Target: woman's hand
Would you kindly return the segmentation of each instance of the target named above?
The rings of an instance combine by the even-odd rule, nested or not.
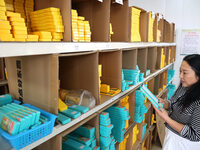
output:
[[[153,104],[153,106],[156,112],[163,120],[167,122],[169,118],[168,113],[165,109],[160,107],[158,110]],[[160,109],[160,110],[159,111],[159,109]]]
[[[159,103],[162,103],[164,108],[168,110],[170,106],[170,103],[168,101],[161,98],[157,97],[159,101]]]

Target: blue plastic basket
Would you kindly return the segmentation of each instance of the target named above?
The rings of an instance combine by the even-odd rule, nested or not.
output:
[[[18,150],[40,139],[52,133],[55,121],[55,119],[58,117],[54,115],[36,107],[29,104],[23,104],[24,106],[37,110],[41,112],[41,114],[49,119],[49,121],[39,126],[29,130],[23,132],[13,136],[9,134],[0,128],[0,133],[4,138],[8,140],[13,147]]]

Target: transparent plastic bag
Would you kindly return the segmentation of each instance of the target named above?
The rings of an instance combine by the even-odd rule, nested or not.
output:
[[[89,91],[81,89],[77,90],[68,90],[60,89],[59,94],[60,94],[60,98],[68,105],[76,104],[77,105],[85,106],[91,108],[92,108],[96,105],[95,104],[96,101],[94,97]]]

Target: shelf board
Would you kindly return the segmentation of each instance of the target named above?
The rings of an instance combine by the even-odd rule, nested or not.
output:
[[[159,73],[164,71],[169,68],[172,64],[169,64],[160,70],[154,73],[153,73],[146,78],[145,77],[144,82],[140,82],[137,84],[132,86],[127,90],[116,95],[103,103],[99,105],[98,105],[92,109],[87,112],[83,114],[79,117],[75,119],[72,120],[72,121],[65,125],[58,125],[53,128],[53,132],[45,137],[23,148],[22,150],[29,150],[34,148],[50,139],[59,134],[69,129],[73,126],[77,124],[87,118],[93,114],[98,112],[102,112],[106,107],[114,103],[120,99],[124,97],[124,96],[129,94],[135,90],[142,84],[146,82],[146,80],[152,79],[153,78],[159,74]]]
[[[11,57],[20,56],[41,55],[49,54],[68,53],[81,52],[88,51],[92,51],[101,50],[99,51],[114,49],[126,49],[135,48],[152,47],[157,46],[155,47],[170,46],[176,46],[176,44],[174,43],[167,43],[147,42],[0,42],[1,49],[0,53],[0,57]]]
[[[135,127],[136,123],[135,122],[133,123],[134,122],[129,122],[130,125],[128,125],[130,126],[126,129],[124,137],[126,137],[133,128]]]
[[[6,80],[0,80],[0,86],[3,86],[8,84],[8,81]]]

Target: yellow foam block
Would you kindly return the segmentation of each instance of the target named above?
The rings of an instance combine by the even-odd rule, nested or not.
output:
[[[49,39],[45,39],[41,38],[43,39],[39,39],[39,41],[52,41],[52,39],[48,38]]]
[[[3,41],[15,41],[15,39],[13,38],[1,37],[0,36],[0,40]]]
[[[18,30],[23,31],[27,31],[27,28],[23,26],[12,26],[12,30]]]
[[[13,26],[20,26],[25,27],[27,25],[23,22],[11,22],[10,24]]]
[[[48,7],[50,8],[40,9],[42,10],[37,10],[32,13],[37,14],[48,12],[60,12],[60,9],[58,8],[52,7]]]
[[[13,38],[12,34],[0,34],[0,37],[3,38],[3,37],[8,38]]]
[[[0,20],[5,20],[6,22],[7,18],[4,14],[4,16],[2,15],[1,15],[0,16]]]
[[[85,17],[81,16],[78,16],[78,20],[83,20],[81,21],[85,20]]]
[[[21,42],[25,42],[27,40],[24,38],[16,38],[13,40]]]
[[[31,23],[35,26],[39,24],[47,24],[52,23],[56,24],[60,25],[58,24],[63,24],[63,21],[61,20],[57,20],[53,19],[45,20],[46,19],[42,20],[32,20],[31,18]]]
[[[62,40],[60,39],[52,39],[52,41],[56,42],[60,42]]]
[[[27,34],[22,35],[24,34],[19,35],[21,34],[13,34],[14,38],[17,39],[26,39],[27,38]]]
[[[11,26],[10,25],[2,24],[0,26],[1,31],[2,30],[10,30],[11,28]]]
[[[100,91],[103,92],[108,93],[110,90],[110,85],[105,84],[101,84],[101,88]]]
[[[64,29],[56,28],[52,28],[48,29],[47,27],[47,29],[43,28],[33,28],[34,31],[42,31],[55,32],[64,32]]]
[[[22,35],[27,34],[27,30],[14,30],[10,31],[14,34],[17,34]]]
[[[6,7],[5,6],[5,2],[2,0],[0,2],[0,6]]]
[[[20,13],[16,13],[8,11],[6,11],[6,15],[9,17],[14,17],[21,18],[21,14]]]
[[[34,32],[31,34],[35,35],[39,35],[39,37],[52,37],[51,34],[51,32],[48,32],[43,31],[39,32]]]
[[[52,31],[52,35],[53,39],[63,39],[63,35],[61,34],[54,34]]]
[[[37,14],[34,13],[34,11],[30,13],[30,17],[33,18],[38,18],[47,16],[56,17],[61,17],[61,13],[59,12],[48,12]]]
[[[39,39],[39,35],[29,35],[31,34],[27,35],[27,38],[30,39],[37,39],[38,40]]]
[[[68,109],[68,107],[59,97],[59,101],[58,108],[60,112]]]
[[[73,14],[77,14],[77,10],[73,9],[71,9],[71,13]]]
[[[26,39],[27,42],[34,42],[38,41],[38,39]]]
[[[0,11],[6,11],[6,7],[4,6],[0,6]]]
[[[10,30],[1,30],[0,28],[0,35],[9,34],[11,33]]]
[[[24,23],[25,22],[24,18],[19,18],[9,17],[9,20],[12,22],[20,22]]]

